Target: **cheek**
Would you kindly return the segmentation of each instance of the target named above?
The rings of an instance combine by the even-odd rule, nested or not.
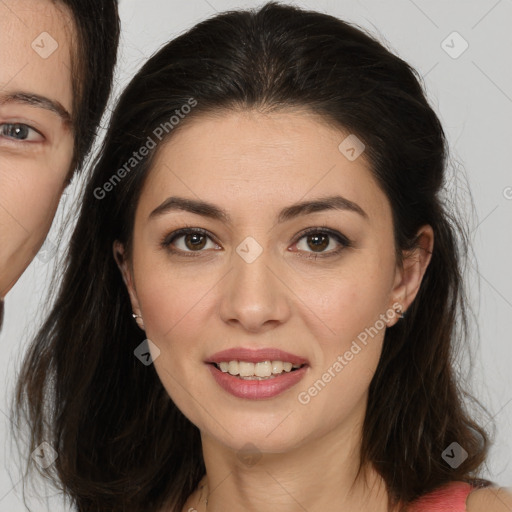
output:
[[[297,398],[300,404],[325,419],[326,423],[348,414],[365,396],[379,361],[387,325],[385,320],[392,317],[393,312],[389,310],[389,295],[392,283],[393,256],[384,261],[381,256],[354,259],[335,275],[331,275],[329,279],[316,279],[309,282],[302,281],[303,286],[297,290],[297,294],[305,298],[301,315],[307,322],[312,339],[311,348],[315,360],[310,376],[300,387]]]
[[[154,361],[155,370],[168,394],[191,421],[201,424],[201,409],[198,405],[203,400],[195,401],[204,394],[204,385],[197,381],[198,372],[204,372],[203,360],[205,356],[203,343],[208,335],[208,324],[212,316],[204,310],[216,300],[204,294],[212,287],[203,280],[198,283],[189,277],[185,278],[172,272],[172,267],[157,268],[153,266],[145,266],[140,259],[135,275],[137,295],[145,326],[145,336],[159,348],[159,355]],[[134,253],[134,264],[137,257]]]
[[[0,208],[0,268],[2,274],[1,289],[9,289],[28,266],[40,249],[47,235],[57,208],[62,189],[63,180],[38,169],[36,173],[26,179],[20,179],[20,175],[26,175],[17,167],[18,174],[14,180],[11,174],[6,175],[0,171],[0,185],[2,192],[2,208]]]
[[[9,179],[3,189],[6,199],[4,205],[5,210],[5,217],[2,222],[15,237],[18,232],[20,237],[40,239],[45,237],[50,227],[57,208],[62,191],[63,181],[52,178],[48,179],[38,177],[37,179],[29,180],[19,183],[12,183]],[[0,213],[3,218],[4,213]]]
[[[313,331],[314,361],[310,374],[300,385],[295,394],[298,405],[298,411],[303,423],[303,429],[318,433],[317,421],[321,418],[321,432],[327,432],[352,415],[363,414],[368,391],[379,361],[387,325],[380,315],[387,316],[385,287],[379,287],[376,278],[364,285],[356,278],[337,283],[335,292],[318,297],[318,301],[308,303],[312,308],[325,304],[323,317],[330,330],[326,336],[326,328]],[[309,295],[312,301],[316,297]]]
[[[191,347],[197,348],[204,333],[206,323],[211,315],[205,313],[206,309],[210,310],[212,303],[216,300],[214,287],[217,274],[213,271],[209,273],[202,273],[199,279],[193,265],[188,268],[174,267],[168,262],[163,263],[158,259],[147,257],[149,251],[139,256],[135,251],[133,261],[137,296],[146,328],[146,335],[163,350],[181,351],[186,346],[189,351]]]
[[[347,344],[366,328],[374,324],[381,314],[388,310],[389,294],[392,286],[393,264],[392,256],[383,261],[382,257],[375,257],[371,255],[350,257],[338,270],[297,280],[291,283],[295,294],[302,300],[296,301],[297,307],[301,308],[301,316],[308,320],[309,328],[317,334],[319,339],[338,349]]]
[[[323,390],[322,383],[331,389],[323,394],[325,400],[341,391],[354,397],[361,395],[370,382],[379,360],[386,327],[385,321],[379,316],[386,313],[385,294],[374,286],[368,289],[356,280],[340,283],[331,294],[318,295],[316,303],[314,294],[310,293],[308,307],[315,311],[314,315],[304,312],[303,317],[311,320],[309,328],[311,332],[314,361],[310,379],[304,387],[312,386],[319,378],[322,382],[317,385],[318,389]],[[315,317],[321,317],[323,321],[320,325]],[[320,309],[320,304],[324,304],[324,309]],[[314,389],[311,396],[316,396]],[[343,399],[344,403],[351,400]],[[318,327],[314,328],[315,323]]]
[[[67,136],[47,155],[43,154],[28,158],[17,157],[9,158],[5,157],[0,159],[0,184],[2,188],[2,204],[10,216],[27,235],[39,237],[44,237],[52,221],[59,202],[72,158],[73,144],[71,136]]]
[[[9,241],[9,245],[16,245],[16,240],[32,240],[31,248],[37,251],[39,243],[43,241],[49,230],[61,196],[63,181],[52,178],[48,180],[37,176],[37,179],[14,182],[9,179],[1,179],[2,192],[6,199],[1,202],[3,207],[0,213],[0,223],[3,233]]]

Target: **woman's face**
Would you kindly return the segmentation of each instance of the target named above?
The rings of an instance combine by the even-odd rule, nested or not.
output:
[[[73,133],[68,119],[73,99],[71,78],[70,33],[73,29],[72,18],[63,7],[46,0],[3,0],[0,4],[0,299],[7,293],[41,247],[51,225],[72,159],[73,151]]]
[[[419,284],[413,275],[403,273],[396,266],[390,205],[372,177],[363,154],[356,158],[359,147],[350,138],[339,147],[348,134],[329,127],[312,115],[301,113],[260,114],[250,112],[195,119],[161,148],[142,191],[135,218],[133,248],[130,264],[121,263],[131,294],[134,311],[142,315],[147,337],[161,352],[153,351],[155,368],[170,397],[202,433],[236,450],[250,442],[263,452],[282,452],[329,434],[344,437],[364,415],[368,388],[378,363],[386,326],[391,326],[399,319],[392,306],[407,308]],[[229,372],[263,376],[274,370],[281,375],[263,379],[243,379]],[[332,198],[333,208],[295,206]],[[281,363],[305,364],[302,368],[288,372]],[[176,234],[184,228],[205,233]],[[223,371],[211,363],[225,363]]]

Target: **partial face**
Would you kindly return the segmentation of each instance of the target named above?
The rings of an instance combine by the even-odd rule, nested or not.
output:
[[[46,0],[3,0],[0,4],[0,298],[5,295],[28,265],[42,245],[51,225],[72,159],[73,151],[73,133],[68,117],[71,113],[72,99],[70,34],[73,29],[73,20],[64,8]]]
[[[378,363],[386,326],[391,326],[399,319],[391,307],[402,299],[401,275],[396,267],[391,212],[388,201],[371,176],[363,155],[351,161],[337,148],[347,135],[328,127],[316,117],[295,113],[265,115],[249,112],[195,120],[161,148],[144,187],[136,213],[133,252],[127,276],[134,311],[142,316],[147,336],[161,352],[153,361],[162,383],[179,408],[207,436],[236,450],[250,442],[263,452],[283,452],[330,434],[342,440],[364,416],[368,388]],[[295,204],[335,197],[332,208],[292,208]],[[196,205],[188,212],[184,201],[214,204],[216,208]],[[219,209],[229,218],[217,219]],[[290,372],[292,364],[303,366]],[[171,195],[181,201],[170,202]]]

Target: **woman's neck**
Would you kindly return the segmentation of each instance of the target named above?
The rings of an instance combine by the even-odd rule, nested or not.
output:
[[[326,510],[386,512],[388,497],[383,479],[370,465],[358,477],[360,443],[357,435],[334,436],[332,432],[319,439],[314,440],[286,453],[261,454],[254,450],[252,454],[245,452],[236,453],[225,448],[206,436],[202,436],[206,475],[202,482],[204,489],[197,493],[194,505],[198,512],[216,512],[228,510],[243,510],[249,512],[278,509],[282,512],[293,512],[305,510],[309,512],[322,512]],[[209,501],[207,507],[201,495]]]

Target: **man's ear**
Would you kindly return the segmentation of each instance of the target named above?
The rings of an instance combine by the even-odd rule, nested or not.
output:
[[[114,258],[122,275],[123,279],[128,291],[132,308],[136,321],[140,328],[144,330],[144,327],[141,310],[139,304],[136,291],[133,280],[133,276],[129,262],[126,256],[124,245],[116,239],[113,245],[113,252]]]
[[[392,294],[394,305],[400,305],[401,312],[405,313],[415,298],[420,288],[421,283],[427,268],[431,260],[434,244],[434,234],[431,225],[424,225],[417,231],[417,246],[411,250],[403,251],[403,266],[397,267],[393,291]],[[391,321],[388,326],[394,325],[399,317]]]

